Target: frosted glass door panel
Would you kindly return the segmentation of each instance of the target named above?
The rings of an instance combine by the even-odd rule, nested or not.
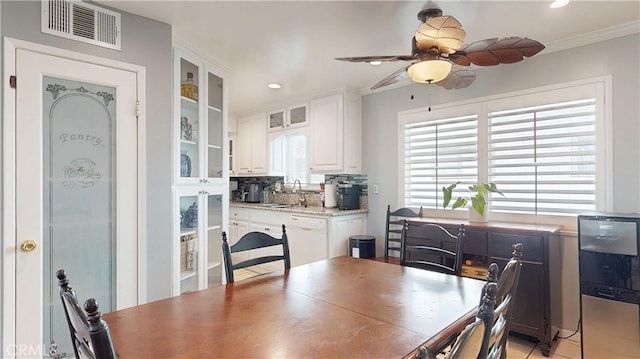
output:
[[[81,305],[90,296],[96,298],[103,313],[115,309],[116,287],[115,224],[115,191],[113,179],[115,175],[114,147],[115,115],[115,88],[48,77],[43,77],[44,158],[44,270],[44,341],[56,341],[59,353],[72,353],[67,324],[59,296],[59,287],[54,277],[58,269],[66,269],[73,288],[83,296],[78,299]]]
[[[199,221],[198,202],[198,195],[191,195],[189,196],[182,196],[179,198],[180,214],[180,293],[186,293],[198,290],[198,255],[199,251],[198,228]]]
[[[219,285],[222,280],[222,269],[221,265],[222,259],[221,251],[222,225],[222,195],[208,195],[206,199],[207,201],[207,245],[208,249],[207,258],[207,287],[211,287]]]
[[[200,142],[200,128],[201,124],[199,123],[200,111],[198,101],[198,84],[199,68],[194,64],[184,59],[180,59],[180,66],[181,85],[180,90],[181,94],[180,101],[180,123],[181,127],[180,140],[180,177],[187,178],[199,178],[199,159],[201,155],[199,147]]]
[[[223,81],[220,77],[208,72],[208,100],[207,147],[207,177],[212,178],[222,178],[223,174],[223,110],[222,106],[223,102]]]

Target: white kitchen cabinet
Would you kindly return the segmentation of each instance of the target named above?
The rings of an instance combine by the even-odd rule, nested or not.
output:
[[[218,285],[222,282],[223,268],[222,264],[221,237],[223,221],[224,203],[228,203],[228,196],[222,188],[217,192],[204,190],[193,187],[183,187],[174,189],[173,234],[172,238],[174,249],[173,268],[180,268],[174,272],[173,289],[174,295],[205,289]]]
[[[227,238],[230,245],[234,244],[244,235],[249,232],[249,213],[247,209],[230,208],[229,213],[229,224],[227,234]],[[248,257],[246,252],[235,253],[232,257],[240,261],[247,259]]]
[[[360,131],[361,123],[360,97],[345,91],[315,99],[310,101],[309,108],[311,129],[310,144],[310,172],[315,173],[348,173],[352,174],[361,172],[361,135]]]
[[[304,103],[287,106],[286,109],[280,109],[268,112],[268,131],[273,132],[282,131],[297,128],[308,126],[309,122],[309,116],[308,103]]]
[[[268,156],[266,120],[266,113],[260,113],[238,119],[238,125],[237,144],[234,159],[237,159],[236,172],[237,175],[263,175],[267,174],[267,160]]]
[[[285,119],[286,117],[286,113],[285,109],[280,109],[272,111],[267,113],[267,117],[268,131],[271,132],[280,131],[286,129]]]
[[[344,155],[343,153],[344,161],[343,172],[350,174],[358,174],[362,172],[362,137],[361,133],[362,129],[361,121],[361,96],[350,92],[345,92],[345,118]]]
[[[172,151],[173,158],[171,230],[172,240],[172,294],[176,295],[220,285],[223,277],[221,242],[222,227],[228,225],[229,178],[228,166],[230,158],[228,150],[227,125],[227,88],[224,71],[183,44],[175,43],[173,53],[174,121]]]
[[[175,144],[174,165],[175,183],[180,184],[207,183],[225,183],[228,177],[226,148],[227,134],[226,84],[220,68],[205,60],[182,46],[176,45],[174,49],[174,77],[175,89],[174,124]]]
[[[233,134],[235,135],[229,135],[228,139],[229,147],[228,163],[229,169],[229,175],[235,175],[237,171],[237,159],[236,155],[237,139],[237,135]]]
[[[285,224],[289,243],[291,262],[291,266],[297,266],[329,258],[328,253],[328,218],[264,210],[232,207],[230,211],[230,217],[229,240],[231,244],[236,243],[241,236],[249,231],[257,231],[269,234],[277,238],[282,237],[282,225]],[[269,248],[265,249],[249,251],[242,259],[257,256],[282,254],[280,248]],[[284,264],[280,261],[266,264],[261,269],[267,271],[282,270]],[[249,228],[244,232],[242,228]]]
[[[329,258],[346,255],[348,255],[349,241],[349,237],[353,235],[361,235],[366,234],[366,214],[355,214],[351,215],[337,216],[332,217],[330,222],[329,253]]]
[[[276,238],[281,238],[282,234],[282,225],[286,224],[288,215],[285,213],[266,211],[254,210],[250,210],[250,217],[249,230],[265,233]],[[250,258],[284,254],[283,253],[282,247],[269,247],[251,250],[250,250],[248,254]],[[284,265],[283,261],[276,261],[257,266],[267,271],[275,271],[284,269]]]
[[[272,224],[251,222],[249,227],[250,231],[262,232],[279,239],[282,235],[281,223],[279,226],[277,223]],[[283,246],[271,246],[273,247],[268,247],[250,250],[248,254],[249,258],[263,257],[268,256],[276,256],[283,255]],[[251,269],[257,271],[261,269],[264,271],[279,271],[284,269],[284,264],[282,260],[266,263],[256,266],[258,269]]]

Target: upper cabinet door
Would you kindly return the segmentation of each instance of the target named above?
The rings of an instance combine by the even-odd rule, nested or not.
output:
[[[285,110],[280,109],[280,110],[273,111],[268,113],[268,131],[271,132],[285,130],[287,126],[285,122],[285,114],[286,114]]]
[[[309,108],[308,103],[304,103],[287,106],[286,109],[279,109],[268,113],[268,131],[271,132],[282,131],[302,127],[309,126]]]
[[[294,105],[287,107],[288,125],[289,128],[294,128],[303,127],[309,125],[309,108],[308,103],[304,103],[300,104]]]
[[[237,159],[235,174],[240,175],[266,175],[268,170],[267,163],[267,138],[266,113],[263,112],[238,119],[238,129],[237,142],[234,159]]]
[[[226,142],[226,132],[224,129],[224,114],[225,109],[224,100],[224,82],[222,78],[214,73],[209,65],[205,64],[208,91],[207,96],[207,102],[206,131],[204,134],[203,143],[206,143],[206,149],[204,165],[205,180],[221,179],[225,177],[226,163],[223,149]]]
[[[325,173],[329,171],[343,171],[344,128],[344,98],[342,94],[336,94],[310,101],[311,130],[310,145],[310,169],[312,173]]]
[[[228,163],[225,159],[228,155],[225,123],[227,115],[226,102],[226,85],[219,69],[186,49],[176,46],[174,50],[174,80],[176,85],[175,128],[176,140],[175,167],[175,183],[222,183],[228,176]]]

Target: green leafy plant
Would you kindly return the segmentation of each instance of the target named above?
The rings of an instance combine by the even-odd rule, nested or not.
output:
[[[487,203],[489,192],[497,193],[504,196],[497,188],[494,183],[483,184],[485,183],[479,183],[468,187],[469,190],[473,195],[458,197],[452,205],[451,209],[454,209],[467,206],[470,201],[472,206],[480,215],[484,215],[485,208]],[[461,182],[459,181],[449,186],[441,188],[444,196],[443,203],[443,208],[447,208],[452,200],[453,191]]]

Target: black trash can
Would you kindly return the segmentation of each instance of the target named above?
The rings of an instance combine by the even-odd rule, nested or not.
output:
[[[375,258],[376,254],[375,237],[370,235],[354,235],[349,237],[349,255],[353,257],[360,258]]]

